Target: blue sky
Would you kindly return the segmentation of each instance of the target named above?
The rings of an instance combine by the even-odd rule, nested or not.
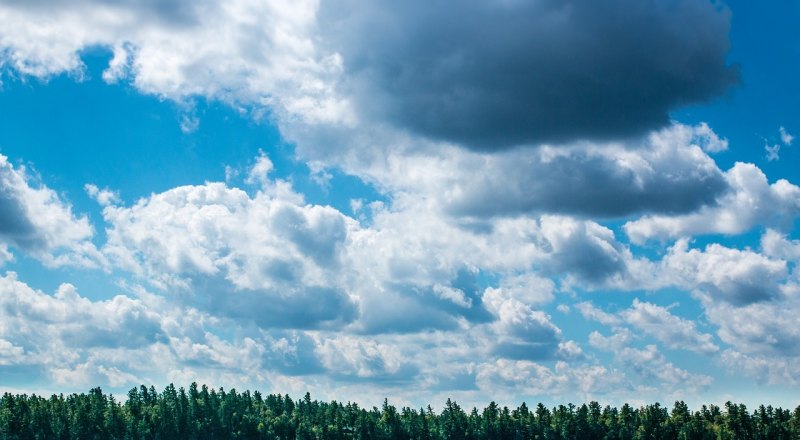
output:
[[[0,390],[43,393],[81,391],[97,385],[120,395],[137,384],[206,384],[376,404],[386,395],[397,404],[441,404],[449,396],[464,404],[588,401],[721,403],[728,400],[796,407],[800,373],[800,300],[796,132],[800,41],[792,30],[800,14],[798,2],[616,0],[610,5],[584,1],[460,2],[458,20],[452,13],[455,2],[280,1],[120,2],[0,2],[0,59]]]

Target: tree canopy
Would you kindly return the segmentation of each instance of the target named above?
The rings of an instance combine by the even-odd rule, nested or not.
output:
[[[618,408],[591,402],[578,406],[571,404],[549,408],[542,404],[530,409],[525,403],[513,409],[492,402],[480,411],[477,407],[467,411],[449,398],[438,415],[431,407],[398,409],[385,400],[380,408],[362,408],[354,403],[312,401],[310,393],[296,401],[286,395],[209,388],[192,383],[187,390],[170,385],[160,392],[153,387],[141,386],[130,390],[124,403],[96,387],[87,393],[45,397],[5,393],[0,400],[0,440],[38,440],[42,439],[79,440],[123,439],[150,440],[188,439],[193,440],[242,439],[295,440],[579,440],[694,440],[800,440],[800,405],[794,411],[762,405],[750,412],[744,405],[727,402],[723,408],[708,404],[693,412],[683,401],[675,402],[671,410],[657,403],[636,408],[626,404]]]

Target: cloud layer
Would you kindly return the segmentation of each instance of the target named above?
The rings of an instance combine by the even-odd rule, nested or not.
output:
[[[308,202],[293,180],[276,178],[276,164],[262,151],[227,181],[178,186],[129,202],[100,182],[80,182],[99,206],[93,223],[27,167],[0,158],[0,261],[8,271],[0,280],[0,374],[28,387],[106,385],[122,389],[136,383],[201,380],[223,386],[250,387],[375,403],[388,393],[412,405],[447,395],[477,403],[505,392],[510,399],[541,398],[618,400],[698,398],[717,386],[706,365],[716,362],[726,372],[761,383],[795,386],[800,343],[797,325],[800,245],[792,235],[800,208],[800,189],[788,180],[773,181],[755,164],[739,162],[721,169],[715,157],[736,151],[706,123],[688,125],[668,118],[675,109],[722,95],[738,81],[738,69],[727,63],[730,11],[714,2],[617,0],[602,5],[586,0],[385,2],[335,1],[115,2],[38,0],[0,3],[0,67],[5,81],[44,80],[65,73],[80,81],[89,74],[80,53],[100,47],[111,51],[102,87],[126,87],[178,103],[187,113],[181,128],[190,133],[201,121],[190,114],[194,100],[225,102],[249,118],[274,124],[313,180],[335,170],[370,186],[379,196],[335,202],[336,206]],[[29,256],[55,277],[75,277],[46,293],[9,269]],[[110,281],[100,291],[80,285],[90,275]],[[758,245],[739,236],[762,237]]]

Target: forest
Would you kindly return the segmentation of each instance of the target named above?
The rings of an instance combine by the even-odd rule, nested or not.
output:
[[[143,386],[131,389],[125,399],[117,399],[96,387],[87,393],[45,397],[5,393],[0,400],[0,440],[55,439],[93,440],[106,439],[259,439],[301,440],[320,439],[343,440],[477,440],[578,439],[582,440],[665,439],[771,439],[800,440],[800,406],[793,411],[762,405],[750,412],[744,405],[727,402],[724,407],[705,405],[694,411],[680,400],[670,409],[657,403],[638,407],[626,404],[616,408],[596,403],[560,405],[552,408],[539,404],[530,409],[524,402],[517,408],[500,407],[493,402],[481,410],[474,408],[468,411],[449,399],[438,414],[430,407],[415,409],[405,407],[399,410],[385,400],[381,407],[363,408],[354,403],[324,402],[313,400],[308,392],[302,399],[294,400],[287,395],[273,394],[265,396],[258,392],[213,389],[193,383],[188,389],[175,387],[171,384],[161,391]]]

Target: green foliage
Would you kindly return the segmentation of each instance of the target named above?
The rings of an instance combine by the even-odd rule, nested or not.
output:
[[[671,410],[658,404],[634,408],[626,404],[618,409],[592,402],[578,406],[571,404],[550,409],[539,403],[532,411],[525,403],[512,410],[492,402],[482,410],[473,407],[469,413],[449,398],[438,415],[429,407],[417,410],[406,407],[399,410],[385,400],[380,408],[364,409],[353,403],[313,401],[308,393],[297,402],[282,394],[263,396],[258,392],[213,389],[193,383],[187,390],[169,385],[160,393],[153,387],[141,386],[130,390],[124,404],[96,387],[87,394],[54,395],[47,399],[37,396],[4,394],[0,399],[0,440],[179,440],[257,439],[272,440],[639,440],[800,440],[800,406],[793,411],[761,405],[751,413],[744,405],[728,402],[721,408],[710,404],[692,412],[684,402],[675,402]]]

